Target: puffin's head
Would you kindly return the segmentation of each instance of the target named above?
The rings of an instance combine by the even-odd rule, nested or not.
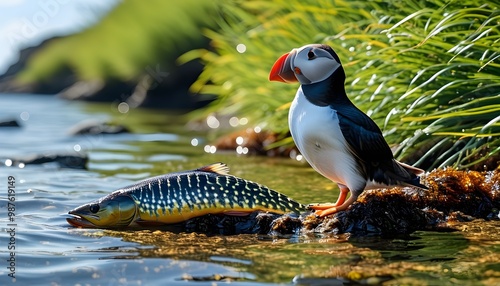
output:
[[[325,80],[335,72],[341,65],[340,59],[330,46],[321,44],[309,44],[293,50],[290,52],[280,57],[274,64],[270,73],[269,78],[270,81],[290,82],[299,82],[304,85],[315,83]]]

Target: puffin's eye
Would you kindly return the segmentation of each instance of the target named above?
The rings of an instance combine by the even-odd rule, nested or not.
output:
[[[312,50],[310,50],[307,55],[309,60],[314,59],[316,56]]]
[[[90,212],[95,213],[97,213],[98,212],[100,208],[98,204],[91,204],[89,208]]]

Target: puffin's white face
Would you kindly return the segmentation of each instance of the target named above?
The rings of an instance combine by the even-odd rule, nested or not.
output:
[[[336,71],[342,64],[336,60],[329,51],[325,50],[323,45],[314,44],[310,44],[297,49],[293,49],[291,52],[284,55],[277,60],[272,69],[270,76],[270,80],[286,82],[291,82],[298,81],[302,84],[310,84],[322,81],[326,79]]]
[[[294,58],[290,60],[291,68],[294,71],[295,75],[301,84],[309,84],[322,81],[328,78],[341,64],[335,60],[333,56],[327,51],[314,45],[306,45],[296,50]]]

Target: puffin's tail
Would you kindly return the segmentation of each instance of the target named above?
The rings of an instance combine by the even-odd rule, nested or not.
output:
[[[404,180],[404,182],[403,183],[409,185],[407,186],[412,186],[420,188],[428,191],[428,187],[420,183],[420,175],[424,175],[425,171],[419,168],[414,167],[404,163],[394,160],[396,164],[403,168],[409,174],[411,178],[408,180]]]
[[[393,160],[384,162],[385,164],[374,169],[372,175],[371,179],[378,183],[389,186],[402,186],[417,187],[426,190],[429,188],[422,184],[421,185],[419,175],[424,174],[424,170],[399,162],[395,159],[391,159]]]

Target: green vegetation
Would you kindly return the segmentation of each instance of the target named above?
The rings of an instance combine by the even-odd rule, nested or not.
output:
[[[123,80],[130,80],[145,72],[145,68],[150,65],[154,67],[161,61],[163,71],[170,69],[162,64],[174,63],[177,57],[190,49],[203,46],[205,40],[201,32],[203,28],[213,26],[216,11],[213,2],[208,0],[186,0],[177,2],[157,0],[144,1],[138,0],[126,0],[121,3],[107,15],[96,25],[80,33],[54,40],[30,59],[27,68],[19,75],[19,79],[26,83],[46,80],[59,73],[64,73],[69,70],[73,71],[79,80],[104,79],[113,78]]]
[[[500,8],[494,0],[478,3],[473,1],[411,1],[273,0],[222,0],[216,1],[188,0],[175,2],[158,0],[125,0],[107,15],[97,25],[77,34],[53,40],[29,59],[27,67],[17,78],[24,83],[47,81],[71,70],[79,80],[135,80],[161,62],[161,71],[168,71],[178,55],[205,43],[201,30],[212,40],[213,50],[193,50],[180,57],[181,63],[197,57],[203,59],[208,65],[192,88],[196,91],[219,96],[216,102],[203,112],[215,112],[248,117],[251,123],[283,135],[284,139],[276,144],[294,144],[288,134],[287,112],[298,86],[267,82],[268,73],[275,60],[285,52],[308,43],[328,43],[338,52],[346,71],[346,89],[353,102],[375,120],[382,129],[388,142],[395,147],[395,154],[398,158],[428,169],[448,165],[460,168],[476,167],[492,154],[500,159]]]
[[[383,130],[388,142],[397,146],[396,156],[428,169],[449,164],[461,169],[476,165],[489,156],[500,153],[500,66],[498,62],[500,55],[500,8],[497,1],[442,1],[438,0],[426,1],[327,1],[305,0],[243,1],[223,0],[220,5],[221,13],[225,17],[219,21],[220,31],[208,31],[216,52],[197,50],[184,55],[184,60],[200,56],[208,65],[193,88],[207,93],[218,94],[219,98],[209,111],[228,113],[237,112],[264,128],[285,134],[288,130],[287,117],[289,103],[293,97],[298,86],[267,82],[268,73],[275,60],[282,54],[296,47],[315,42],[330,44],[338,52],[346,71],[346,89],[353,102],[374,119]],[[235,49],[238,44],[244,44],[247,50],[242,54]],[[280,144],[292,144],[291,138],[286,138]]]

